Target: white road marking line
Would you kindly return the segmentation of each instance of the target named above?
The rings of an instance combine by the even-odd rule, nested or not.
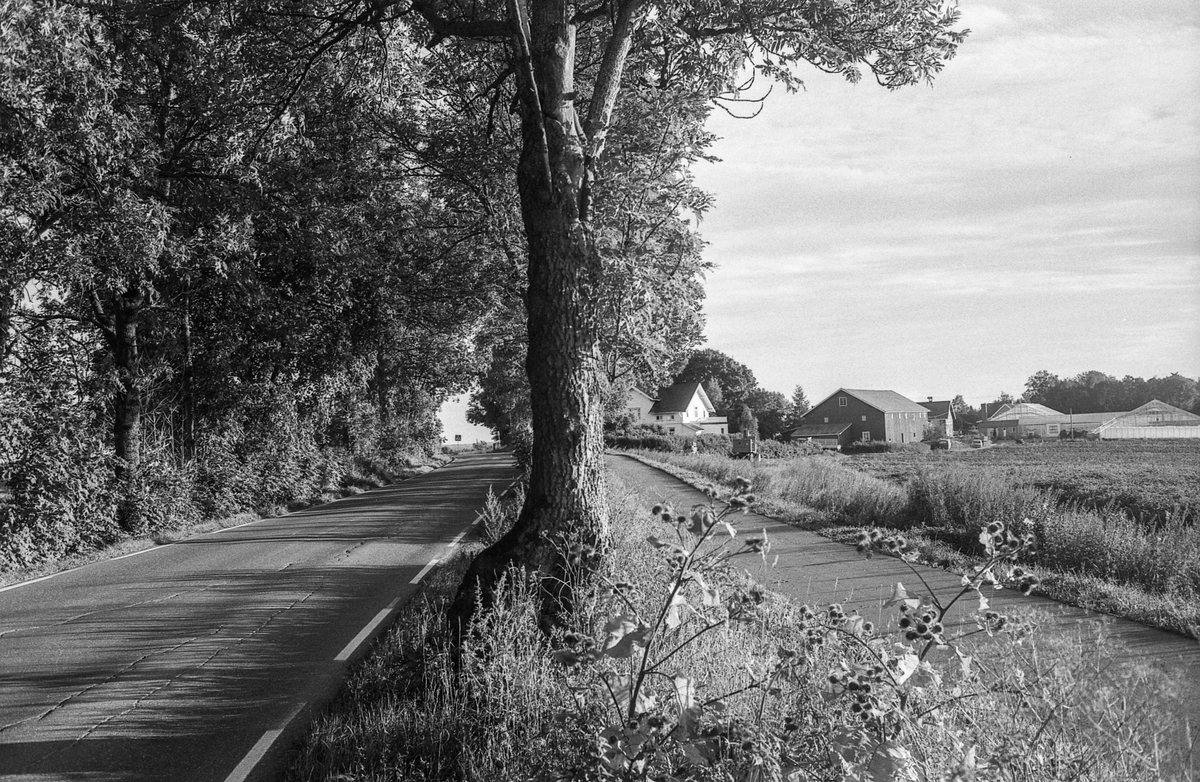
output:
[[[50,579],[59,574],[58,573],[54,573],[34,579],[20,582],[2,587],[0,587],[0,592],[4,592],[33,584]]]
[[[224,782],[243,782],[262,759],[273,744],[303,707],[303,702],[293,708],[278,729],[267,731],[263,735],[242,760],[226,778]]]
[[[153,551],[160,550],[175,544],[172,543],[167,543],[150,547],[111,558],[106,560],[99,560],[95,563],[88,563],[91,564],[96,564],[99,562],[112,562],[140,555]]]
[[[268,520],[264,518],[259,518],[239,524],[221,528],[204,533],[204,535],[210,535],[217,534],[233,530],[239,529],[245,526]]]
[[[347,645],[334,659],[339,662],[343,662],[349,659],[358,648],[365,640],[387,617],[395,608],[401,598],[397,597],[387,607],[379,612]]]
[[[472,525],[462,531],[453,539],[447,544],[448,549],[456,547],[471,530],[473,526]]]
[[[435,558],[428,563],[410,582],[410,584],[416,584],[420,582],[423,577],[439,563],[439,559]]]
[[[0,592],[4,592],[44,581],[54,577],[90,566],[116,561],[163,549],[173,545],[173,542],[160,545],[155,545],[142,549],[106,559],[100,559],[37,578],[1,587]]]

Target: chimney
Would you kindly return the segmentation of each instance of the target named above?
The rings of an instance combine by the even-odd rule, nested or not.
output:
[[[933,398],[932,396],[928,396],[927,399],[928,402],[933,402]]]

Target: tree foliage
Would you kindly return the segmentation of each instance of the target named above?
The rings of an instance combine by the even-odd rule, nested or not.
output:
[[[1129,375],[1121,379],[1098,371],[1087,371],[1073,377],[1062,378],[1043,370],[1032,375],[1026,385],[1025,399],[1064,412],[1112,412],[1129,411],[1155,399],[1191,412],[1200,411],[1200,381],[1175,373],[1162,377],[1154,377],[1147,380]]]

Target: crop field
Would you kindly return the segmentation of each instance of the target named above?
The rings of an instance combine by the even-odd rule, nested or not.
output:
[[[918,474],[950,469],[986,472],[995,477],[1003,477],[1015,485],[1051,490],[1066,504],[1091,509],[1116,508],[1145,524],[1160,525],[1169,515],[1195,521],[1200,518],[1200,440],[1104,442],[1084,441],[1028,442],[1022,445],[1006,443],[983,449],[945,451],[866,454],[850,456],[843,463],[885,480],[902,484]]]

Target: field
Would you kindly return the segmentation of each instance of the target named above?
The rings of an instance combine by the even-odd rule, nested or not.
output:
[[[1200,441],[1162,441],[1108,442],[1081,441],[1029,442],[1023,445],[1005,444],[979,450],[886,453],[849,456],[844,463],[882,479],[902,484],[923,471],[955,468],[1003,476],[1014,484],[1052,491],[1062,503],[1086,509],[1119,509],[1141,523],[1157,527],[1171,514],[1191,521],[1200,518]]]
[[[974,451],[878,453],[770,460],[749,464],[714,455],[647,453],[648,459],[672,464],[726,485],[739,473],[754,481],[763,512],[814,526],[840,538],[873,527],[901,530],[927,563],[956,568],[983,554],[979,529],[995,523],[1034,534],[1038,548],[1028,561],[1042,579],[1039,591],[1060,600],[1200,638],[1200,443],[1158,443],[1044,443],[1000,446]]]

